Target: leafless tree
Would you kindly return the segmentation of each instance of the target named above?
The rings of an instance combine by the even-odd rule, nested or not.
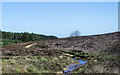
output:
[[[69,35],[72,36],[80,36],[82,34],[77,30],[73,32]]]

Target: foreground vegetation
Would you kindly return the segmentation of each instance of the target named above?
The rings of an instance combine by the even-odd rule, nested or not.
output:
[[[22,51],[14,50],[17,55],[13,55],[15,54],[11,51],[7,52],[9,53],[9,56],[3,55],[2,58],[2,69],[3,73],[41,73],[62,73],[63,72],[65,67],[73,63],[79,63],[78,60],[74,60],[71,58],[77,56],[75,55],[77,54],[81,54],[79,53],[81,52],[66,50],[58,49],[48,48],[44,49],[36,48],[38,49],[34,49],[34,51],[29,51],[32,52],[25,55],[27,56],[21,55],[19,55],[21,52]],[[119,73],[118,62],[120,60],[119,58],[120,56],[112,55],[111,54],[109,55],[105,53],[100,52],[98,53],[90,54],[92,53],[84,54],[86,53],[81,53],[83,55],[75,57],[78,59],[87,60],[88,60],[88,63],[86,65],[79,67],[72,72],[75,73]],[[93,56],[91,58],[91,55],[95,55]],[[72,57],[70,55],[74,55]],[[25,50],[24,53],[26,53]],[[70,54],[69,55],[65,55],[68,54]],[[63,52],[64,51],[66,52]],[[19,53],[16,53],[17,52]]]
[[[67,56],[63,54],[59,54],[55,52],[56,53],[52,54],[54,51],[52,53],[52,51],[44,53],[41,51],[43,54],[38,56],[28,56],[30,55],[26,56],[3,56],[2,63],[2,69],[3,73],[62,73],[62,72],[66,66],[72,63],[78,63],[77,59],[76,61],[72,59],[73,58]]]
[[[62,57],[64,58],[59,57],[55,57],[39,56],[26,56],[28,57],[24,56],[15,56],[11,57],[11,59],[2,59],[3,62],[2,63],[3,68],[2,69],[3,73],[55,73],[60,72],[62,73],[64,67],[66,67],[66,65],[70,65],[68,64],[72,63],[73,59],[68,57]]]

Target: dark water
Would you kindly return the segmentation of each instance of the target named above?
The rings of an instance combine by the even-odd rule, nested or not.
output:
[[[68,67],[67,65],[65,72],[64,70],[64,74],[68,74],[72,72],[73,72],[73,70],[81,66],[85,65],[88,61],[84,61],[81,59],[72,58],[75,60],[78,60],[79,62],[79,64],[74,64],[74,63],[69,65]]]
[[[84,64],[88,62],[89,61],[84,61],[81,59],[72,58],[72,59],[80,61],[79,62],[79,63],[84,65]]]

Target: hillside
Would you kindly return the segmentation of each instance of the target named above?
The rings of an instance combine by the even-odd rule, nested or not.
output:
[[[54,48],[58,48],[70,50],[80,50],[84,52],[93,53],[97,51],[101,51],[102,49],[102,51],[108,48],[109,47],[110,47],[116,44],[119,40],[120,32],[114,32],[116,33],[111,33],[98,35],[86,36],[71,37],[66,38],[62,38],[54,40],[45,41],[46,44],[50,47]]]
[[[15,73],[13,72],[18,73],[62,73],[62,72],[66,66],[66,65],[70,65],[72,63],[79,63],[77,62],[79,61],[71,59],[74,57],[78,59],[86,60],[89,62],[84,66],[82,66],[74,70],[73,73],[120,73],[119,68],[120,67],[118,61],[120,61],[119,57],[120,57],[118,54],[119,54],[120,50],[120,40],[119,42],[120,36],[120,32],[116,32],[112,33],[104,34],[99,35],[85,36],[72,37],[55,39],[53,40],[36,41],[30,42],[25,42],[21,43],[4,45],[2,49],[2,60],[3,66],[2,71],[5,73],[10,73],[8,72]],[[12,68],[10,69],[6,69],[7,67]],[[27,69],[24,67],[27,66]],[[21,68],[25,68],[25,70],[23,69]],[[14,68],[16,67],[17,69]]]

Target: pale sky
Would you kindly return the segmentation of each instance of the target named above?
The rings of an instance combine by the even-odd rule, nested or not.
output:
[[[3,12],[2,19],[2,29],[3,31],[20,32],[31,32],[39,34],[49,35],[53,35],[61,38],[62,37],[69,37],[71,32],[78,30],[80,31],[82,36],[87,35],[91,35],[100,34],[118,31],[118,3],[116,2],[6,2],[4,3],[3,1],[2,8],[2,14]]]

